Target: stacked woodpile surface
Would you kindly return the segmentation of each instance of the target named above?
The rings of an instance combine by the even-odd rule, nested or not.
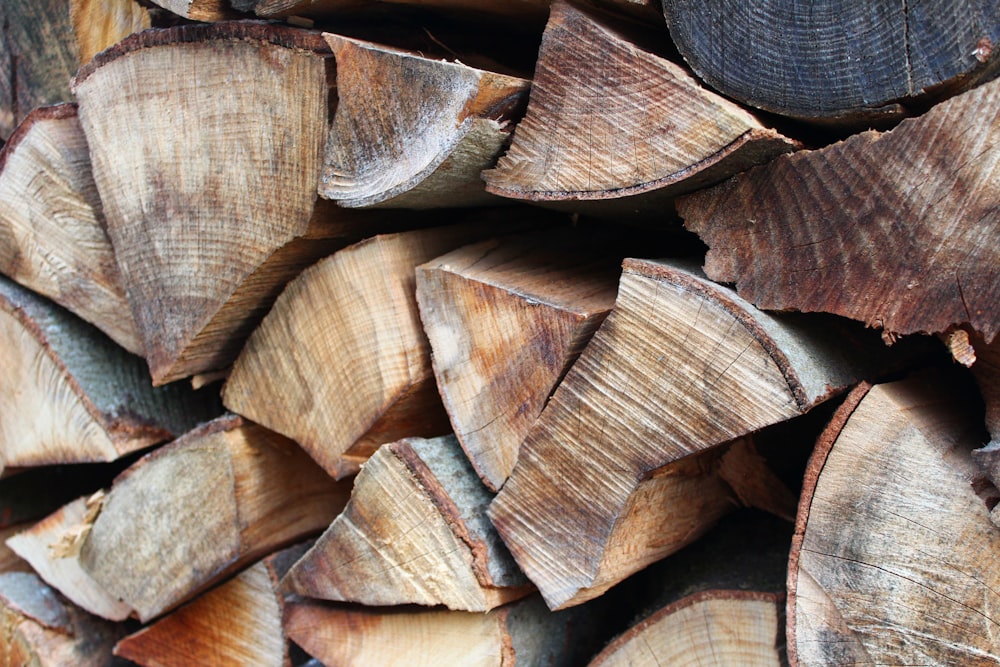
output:
[[[655,0],[156,0],[6,0],[0,7],[0,546],[0,665],[602,665],[995,665],[1000,663],[1000,191],[1000,8],[995,1],[827,3]]]

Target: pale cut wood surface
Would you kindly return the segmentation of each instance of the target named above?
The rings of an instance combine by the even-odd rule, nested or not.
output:
[[[294,442],[235,416],[224,416],[195,430],[140,460],[116,479],[80,550],[80,562],[86,572],[109,593],[130,605],[143,622],[166,612],[226,576],[266,554],[327,527],[347,502],[350,484],[333,482]]]
[[[518,448],[556,385],[614,303],[621,259],[606,242],[577,242],[564,233],[485,241],[458,249],[417,267],[417,296],[422,324],[429,340],[437,385],[457,438],[486,486],[495,492],[503,485],[516,461]]]
[[[94,176],[104,207],[109,234],[155,382],[160,383],[228,365],[239,349],[239,330],[259,305],[256,292],[276,291],[289,278],[288,255],[307,255],[297,265],[300,269],[318,257],[301,248],[291,248],[295,239],[309,236],[327,117],[327,51],[318,33],[248,22],[229,22],[150,31],[129,37],[80,70],[73,85],[80,102],[80,117],[91,148]]]
[[[70,16],[76,39],[78,63],[82,65],[87,63],[98,53],[122,40],[129,35],[150,28],[152,22],[148,9],[134,0],[69,0]]]
[[[797,143],[764,126],[748,112],[703,87],[680,66],[633,43],[627,33],[562,1],[553,4],[541,45],[526,116],[518,123],[510,149],[501,157],[495,169],[484,172],[488,192],[514,198],[541,201],[629,198],[622,208],[648,207],[661,214],[664,200],[697,189],[796,148]],[[636,200],[641,194],[649,200],[644,204]]]
[[[982,434],[973,391],[963,380],[937,374],[858,389],[847,399],[818,445],[806,475],[789,568],[789,651],[792,665],[871,664],[916,664],[995,665],[1000,647],[997,638],[1000,580],[1000,532],[989,522],[988,498],[978,494],[980,474],[969,456]]]
[[[74,104],[38,108],[27,117],[0,152],[0,271],[12,279],[61,305],[99,328],[117,343],[134,354],[142,354],[143,346],[130,311],[110,242],[105,231],[101,202],[92,177],[88,147]]]
[[[511,114],[523,106],[530,82],[517,77],[475,69],[458,62],[430,59],[417,54],[335,34],[323,33],[337,61],[337,85],[338,103],[326,144],[319,194],[346,207],[383,206],[410,208],[456,207],[496,203],[496,198],[486,193],[479,172],[492,165],[509,140]]]
[[[310,267],[288,285],[241,353],[223,390],[223,402],[231,410],[295,440],[335,478],[353,474],[378,445],[409,436],[431,437],[448,433],[447,419],[435,386],[429,356],[429,346],[421,328],[415,295],[415,267],[437,256],[485,236],[491,229],[479,223],[376,236],[344,249]]]
[[[229,0],[152,0],[157,5],[179,16],[196,21],[213,22],[239,18],[240,14],[234,10]]]
[[[748,433],[802,414],[892,359],[875,334],[833,319],[770,315],[758,310],[728,289],[708,281],[689,265],[629,259],[625,262],[616,305],[557,389],[524,443],[512,475],[489,508],[491,518],[516,559],[553,609],[575,604],[598,595],[618,581],[694,539],[697,534],[687,523],[663,540],[658,532],[614,534],[619,518],[646,498],[644,487],[659,480],[655,471]],[[700,462],[692,458],[689,465],[699,470]]]
[[[677,200],[677,206],[687,228],[697,233],[710,247],[704,269],[712,279],[736,284],[739,294],[764,309],[832,312],[883,329],[889,341],[900,334],[944,332],[966,322],[990,343],[1000,329],[1000,273],[995,270],[1000,258],[997,241],[1000,230],[1000,81],[994,81],[935,106],[923,116],[907,120],[888,133],[866,132],[819,150],[784,156],[722,184]]]
[[[110,461],[129,453],[169,439],[222,411],[215,396],[176,385],[154,388],[142,359],[126,352],[95,328],[48,301],[0,276],[0,399],[0,448],[5,466],[19,467],[65,463]]]
[[[30,528],[30,523],[26,524],[13,524],[0,527],[0,573],[13,572],[30,572],[34,571],[30,563],[22,558],[16,553],[6,544],[6,540],[12,537],[18,533]]]
[[[443,605],[452,610],[484,612],[532,592],[532,588],[509,554],[484,513],[493,495],[482,485],[453,435],[432,439],[406,439],[380,447],[358,472],[350,502],[307,554],[290,571],[285,582],[289,589],[303,596],[377,606],[406,604]]]

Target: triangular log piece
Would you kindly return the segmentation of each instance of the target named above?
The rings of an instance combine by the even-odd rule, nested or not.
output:
[[[789,565],[788,644],[791,665],[891,664],[986,665],[995,662],[998,646],[996,629],[1000,616],[1000,532],[989,520],[990,507],[998,500],[995,488],[983,484],[969,453],[982,439],[982,413],[968,377],[937,373],[871,387],[864,385],[851,393],[821,437],[806,474]]]
[[[938,98],[995,74],[1000,62],[993,45],[1000,39],[1000,18],[994,0],[967,0],[916,5],[886,2],[875,5],[824,3],[812,6],[808,11],[795,11],[783,0],[746,3],[735,0],[664,0],[663,9],[674,43],[692,69],[712,87],[741,102],[783,115],[818,121],[861,124],[903,112],[902,106],[927,104],[927,97]]]
[[[78,61],[81,65],[89,62],[96,54],[117,43],[129,35],[150,28],[152,24],[152,19],[147,8],[135,0],[69,0],[70,16],[76,39]]]
[[[492,166],[509,141],[512,118],[522,112],[530,82],[517,77],[475,69],[461,63],[434,59],[356,39],[323,33],[336,57],[338,103],[327,141],[319,194],[346,207],[438,208],[483,205],[502,201],[487,193],[479,172]]]
[[[143,346],[130,311],[110,242],[105,231],[100,199],[92,177],[88,147],[74,104],[37,108],[21,124],[0,152],[0,272],[32,290],[49,298],[100,329],[120,345],[135,354],[142,354]]]
[[[167,440],[220,413],[216,397],[193,391],[180,384],[154,389],[143,361],[116,345],[101,332],[61,308],[0,276],[0,337],[4,371],[0,378],[0,451],[4,465],[16,467],[69,463],[106,461]]]
[[[124,633],[122,626],[89,615],[65,601],[34,574],[26,573],[0,573],[0,664],[14,666],[37,665],[41,666],[72,665],[76,667],[107,667],[112,664],[112,649],[116,640]]]
[[[229,0],[151,0],[157,5],[169,11],[178,16],[196,21],[211,22],[229,20],[241,17],[240,12],[235,11]]]
[[[804,413],[867,375],[899,363],[874,334],[851,322],[827,316],[770,315],[758,310],[727,288],[708,281],[691,264],[626,259],[616,305],[568,373],[525,440],[513,473],[490,507],[490,516],[515,558],[552,608],[561,608],[595,597],[623,578],[692,541],[728,510],[721,490],[704,496],[707,511],[695,513],[690,499],[676,509],[685,517],[671,518],[672,507],[659,499],[672,496],[689,497],[681,488],[686,480],[704,487],[712,478],[709,458],[715,446]],[[757,459],[744,455],[738,459],[752,466]]]
[[[537,594],[484,613],[404,607],[381,608],[339,604],[304,599],[291,601],[286,605],[285,627],[290,639],[324,664],[348,667],[439,667],[443,665],[461,665],[465,667],[499,667],[516,664],[564,667],[581,664],[592,652],[595,638],[600,638],[600,625],[595,625],[588,607],[552,613]]]
[[[110,595],[83,570],[79,562],[79,549],[99,510],[104,494],[96,494],[90,498],[80,498],[70,503],[46,518],[7,540],[7,546],[31,564],[37,574],[48,584],[82,609],[94,615],[114,621],[119,621],[129,618],[131,607]]]
[[[631,593],[633,608],[641,610],[628,629],[608,645],[589,663],[590,667],[650,667],[686,664],[708,667],[779,667],[785,664],[784,608],[788,553],[793,526],[790,522],[753,510],[742,510],[729,516],[700,540],[638,574],[622,585],[624,594]]]
[[[144,622],[165,612],[269,552],[326,528],[347,502],[350,484],[333,482],[295,443],[238,417],[228,416],[213,421],[138,461],[115,481],[81,547],[80,563],[101,587],[133,608]]]
[[[687,226],[710,246],[704,271],[714,280],[735,283],[739,294],[764,309],[833,312],[883,329],[889,341],[899,334],[945,332],[953,325],[968,323],[990,343],[1000,330],[1000,251],[995,240],[1000,237],[1000,118],[1000,81],[996,81],[939,104],[921,117],[906,120],[888,133],[866,132],[825,148],[784,156],[716,187],[679,199],[676,205]]]
[[[408,604],[443,605],[453,610],[486,611],[534,591],[518,568],[484,513],[492,495],[481,483],[453,435],[433,439],[409,438],[379,448],[362,468],[356,479],[350,502],[313,547],[289,572],[286,583],[293,592],[309,597],[377,606]]]
[[[434,381],[427,340],[421,328],[415,294],[415,267],[451,250],[481,238],[492,231],[490,225],[470,224],[376,236],[344,249],[310,267],[290,283],[244,347],[222,392],[225,407],[295,440],[332,475],[339,478],[354,473],[377,446],[409,436],[432,437],[450,432]]]
[[[620,205],[624,210],[647,209],[662,214],[664,203],[674,196],[697,189],[796,148],[796,143],[765,127],[748,112],[701,86],[684,68],[635,45],[626,34],[563,1],[554,4],[542,41],[526,116],[517,125],[511,147],[492,170],[484,172],[487,191],[508,197],[538,201],[578,201],[626,198]],[[584,54],[601,54],[597,59]]]
[[[94,174],[124,285],[143,340],[154,382],[158,384],[229,365],[286,280],[332,249],[326,222],[314,220],[314,203],[327,125],[330,53],[318,33],[252,22],[226,22],[143,32],[128,38],[81,69],[75,80],[81,119],[91,151]]]
[[[616,247],[605,238],[588,239],[552,232],[482,242],[455,250],[417,268],[417,297],[422,322],[430,344],[436,382],[456,435],[483,482],[494,492],[504,484],[516,460],[518,448],[560,379],[614,304],[622,256],[615,254]]]

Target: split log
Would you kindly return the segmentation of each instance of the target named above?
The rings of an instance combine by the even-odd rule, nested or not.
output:
[[[241,14],[235,10],[229,0],[152,0],[157,5],[169,11],[178,16],[195,21],[210,22],[229,20],[239,18]]]
[[[850,395],[817,445],[806,476],[789,566],[789,656],[793,665],[870,664],[938,664],[985,665],[995,663],[998,649],[996,627],[1000,619],[1000,532],[989,521],[989,507],[997,501],[996,490],[984,486],[969,453],[982,436],[981,416],[973,387],[939,373],[871,387],[864,385]]]
[[[104,230],[101,203],[92,177],[88,147],[74,105],[64,104],[34,110],[21,124],[0,151],[0,272],[32,290],[49,298],[100,329],[121,346],[135,354],[142,354],[142,342],[131,315],[110,242]]]
[[[1000,60],[992,48],[1000,39],[1000,13],[992,0],[974,0],[917,4],[882,2],[871,4],[823,2],[801,11],[785,0],[749,3],[732,0],[665,0],[663,8],[670,31],[679,51],[699,76],[727,96],[759,108],[789,116],[827,122],[862,123],[905,111],[904,107],[940,98],[1000,72]]]
[[[516,461],[518,449],[555,387],[614,304],[621,259],[607,238],[584,240],[564,234],[546,234],[487,241],[457,249],[417,268],[417,296],[421,319],[431,347],[434,375],[455,434],[480,477],[490,490],[496,491],[504,484]]]
[[[410,438],[380,447],[365,464],[356,479],[350,502],[313,547],[290,571],[285,583],[291,591],[308,597],[378,606],[408,604],[443,605],[452,610],[486,611],[526,595],[534,590],[510,556],[484,512],[492,496],[481,483],[453,435],[434,439]]]
[[[26,573],[0,573],[0,665],[72,665],[80,667],[110,667],[113,663],[112,648],[117,638],[123,634],[121,627],[85,613],[64,601],[35,575]]]
[[[78,63],[82,65],[88,63],[98,53],[112,46],[132,34],[150,28],[152,24],[152,18],[148,9],[134,0],[70,0],[69,4],[71,21],[76,39]]]
[[[382,207],[415,208],[454,207],[497,204],[497,198],[487,194],[479,172],[493,165],[510,138],[510,122],[521,115],[530,82],[522,78],[475,69],[458,62],[446,62],[352,38],[324,33],[337,62],[337,106],[326,144],[319,194],[346,207]]]
[[[448,423],[433,379],[428,344],[420,326],[415,294],[415,267],[453,249],[481,238],[492,230],[487,225],[471,224],[377,236],[346,248],[315,264],[290,283],[247,343],[223,389],[223,402],[229,409],[297,441],[327,471],[338,479],[354,473],[379,445],[410,436],[431,437],[448,433]]]
[[[694,499],[683,487],[688,476],[699,486],[724,484],[710,475],[713,447],[802,414],[869,374],[883,371],[894,359],[874,334],[835,318],[766,314],[684,264],[629,259],[625,261],[616,306],[563,380],[523,444],[513,474],[490,507],[490,516],[513,555],[552,608],[566,607],[594,597],[627,576],[696,539],[730,508],[723,489]],[[690,499],[674,508],[661,499],[676,497]],[[704,499],[705,509],[690,506]]]
[[[66,311],[0,276],[0,337],[5,371],[0,377],[0,449],[5,466],[26,466],[114,460],[124,455],[170,439],[220,412],[217,399],[179,385],[154,388],[141,358],[129,354],[91,326]]]
[[[560,1],[552,6],[550,19],[543,36],[526,116],[518,123],[510,149],[498,162],[496,168],[483,173],[487,191],[507,197],[544,202],[573,201],[576,208],[592,213],[639,209],[662,216],[663,206],[674,196],[706,186],[796,148],[797,143],[768,128],[742,108],[701,87],[684,68],[636,44],[637,36]],[[625,198],[615,210],[603,202],[600,208],[581,208],[579,202]],[[600,59],[583,55],[601,53]]]
[[[965,322],[989,342],[1000,332],[1000,274],[996,269],[1000,256],[995,240],[1000,234],[1000,178],[1000,80],[951,99],[885,133],[866,132],[820,150],[784,156],[718,186],[677,200],[678,210],[688,227],[710,246],[704,270],[714,280],[736,283],[738,293],[762,309],[832,312],[882,328],[890,341],[900,334],[942,332]]]
[[[482,614],[459,611],[353,606],[306,600],[290,601],[286,609],[285,625],[290,638],[325,665],[400,667],[438,667],[442,665],[461,665],[465,667],[500,667],[504,665],[549,665],[559,667],[582,664],[600,631],[586,616],[586,607],[555,613],[550,612],[538,596],[532,596]]]
[[[32,572],[34,571],[30,563],[21,557],[6,544],[6,540],[23,531],[30,528],[30,524],[15,524],[8,526],[0,527],[0,573],[13,572]]]
[[[132,608],[144,622],[169,610],[264,555],[326,528],[347,502],[349,485],[335,483],[293,442],[234,416],[226,416],[204,425],[138,461],[116,479],[82,545],[79,562],[97,584]]]

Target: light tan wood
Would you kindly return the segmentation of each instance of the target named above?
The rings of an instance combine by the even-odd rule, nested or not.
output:
[[[348,500],[349,483],[335,483],[293,442],[235,416],[226,416],[204,425],[137,462],[115,481],[80,550],[80,565],[102,588],[132,607],[144,622],[165,612],[269,552],[327,527]]]
[[[453,610],[484,612],[534,591],[516,565],[484,513],[492,496],[479,480],[453,435],[433,439],[409,438],[380,447],[365,464],[356,479],[350,502],[308,553],[290,571],[285,582],[292,591],[303,596],[377,606],[408,604],[441,605]]]
[[[689,192],[797,148],[797,143],[766,127],[750,113],[705,88],[682,67],[634,43],[630,33],[564,2],[554,2],[541,44],[526,116],[518,123],[511,147],[493,169],[483,173],[489,193],[535,201],[572,201],[578,210],[607,213],[608,206],[586,208],[586,201],[625,198],[619,209],[631,212],[637,209],[662,216],[665,203],[678,194]]]
[[[13,572],[32,572],[33,569],[29,562],[23,559],[6,544],[6,540],[20,532],[30,528],[30,524],[14,524],[0,528],[0,573]]]
[[[98,53],[112,46],[131,34],[150,28],[152,21],[148,10],[134,0],[70,0],[69,4],[71,20],[76,38],[79,64],[86,64]]]
[[[126,352],[96,329],[48,301],[0,276],[0,402],[0,453],[6,466],[32,466],[65,463],[110,461],[129,453],[172,438],[222,410],[214,396],[194,393],[185,386],[153,387],[142,359]]]
[[[238,18],[239,14],[234,11],[227,0],[152,0],[159,6],[179,16],[196,21],[213,22]]]
[[[552,608],[561,608],[593,598],[617,582],[698,537],[725,509],[719,493],[697,495],[714,511],[686,512],[676,520],[670,519],[671,508],[657,499],[666,494],[685,495],[665,475],[678,475],[678,483],[692,483],[705,476],[708,459],[717,445],[801,414],[891,361],[892,355],[874,334],[833,318],[767,315],[736,296],[732,290],[711,282],[689,264],[626,259],[615,308],[567,374],[526,439],[511,477],[490,507],[491,518],[515,558]],[[636,518],[628,527],[618,523],[629,514]]]
[[[326,144],[319,194],[346,207],[384,206],[408,208],[462,207],[497,203],[497,198],[487,194],[479,172],[492,165],[509,140],[511,114],[524,104],[530,82],[521,78],[475,69],[461,63],[438,60],[352,38],[324,33],[337,62],[337,84],[338,102]]]
[[[431,437],[448,433],[448,424],[433,379],[427,342],[420,325],[415,295],[415,266],[487,234],[488,226],[470,224],[378,236],[348,247],[317,263],[289,284],[240,354],[224,387],[223,400],[227,408],[295,440],[335,478],[353,474],[378,445],[409,436]]]
[[[124,633],[121,627],[85,613],[65,601],[35,575],[27,573],[0,573],[0,664],[12,667],[25,666],[72,665],[82,667],[105,667],[111,663],[113,642]]]
[[[969,454],[978,443],[982,427],[976,413],[975,390],[956,377],[936,373],[854,391],[835,416],[814,453],[806,475],[791,557],[789,580],[789,656],[793,665],[868,664],[928,664],[995,665],[998,648],[996,628],[1000,617],[1000,532],[989,521],[988,490],[976,481],[981,477]]]
[[[143,346],[129,308],[110,242],[105,232],[101,203],[92,175],[88,147],[74,105],[65,104],[37,109],[25,119],[0,153],[0,271],[10,278],[66,308],[99,328],[121,346],[136,354],[142,354]]]
[[[520,445],[557,383],[614,304],[621,259],[605,239],[587,241],[561,230],[552,233],[488,241],[457,249],[417,268],[417,296],[422,324],[430,344],[436,382],[455,433],[483,482],[494,492],[503,485],[515,463]]]

